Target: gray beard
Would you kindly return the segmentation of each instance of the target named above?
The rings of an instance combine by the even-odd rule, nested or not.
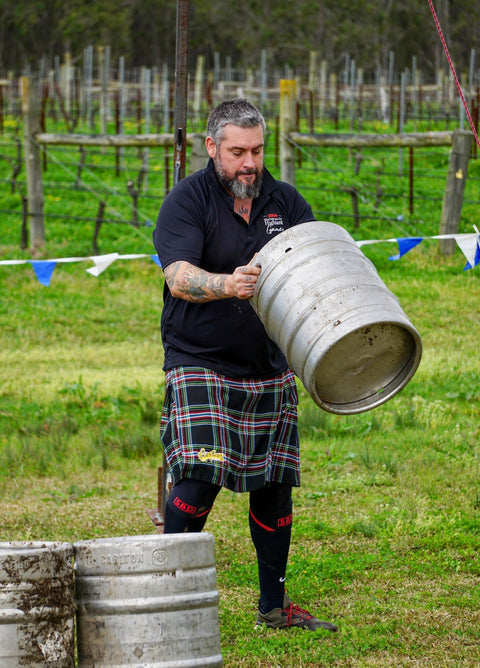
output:
[[[239,181],[238,177],[236,176],[229,178],[224,175],[223,171],[219,165],[217,165],[217,177],[221,185],[236,198],[243,200],[253,199],[259,196],[261,191],[263,178],[263,171],[257,174],[255,180],[251,183],[246,184]]]

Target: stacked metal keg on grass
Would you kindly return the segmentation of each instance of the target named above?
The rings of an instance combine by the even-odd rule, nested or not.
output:
[[[23,665],[32,668],[73,668],[75,661],[74,621],[76,616],[77,659],[79,668],[99,668],[115,666],[137,666],[157,668],[218,667],[223,665],[220,647],[214,541],[212,534],[153,535],[92,540],[71,545],[63,543],[0,543],[0,665],[4,668],[16,668]]]
[[[16,668],[23,665],[32,668],[69,668],[74,665],[74,586],[73,547],[67,543],[43,542],[1,542],[0,547],[0,665],[4,668]]]

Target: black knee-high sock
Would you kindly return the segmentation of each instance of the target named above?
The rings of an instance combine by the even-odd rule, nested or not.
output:
[[[277,607],[283,608],[286,572],[291,535],[292,519],[291,487],[286,485],[270,485],[255,493],[251,494],[249,521],[251,535],[257,554],[260,593],[259,608],[261,612],[266,613]]]
[[[183,479],[173,487],[166,504],[164,533],[199,532],[203,529],[214,501],[220,489],[219,486],[191,479]]]

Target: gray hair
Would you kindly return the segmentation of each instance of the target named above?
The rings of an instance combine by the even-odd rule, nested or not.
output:
[[[259,110],[252,104],[248,100],[239,98],[224,101],[213,109],[208,118],[207,129],[207,136],[211,137],[218,147],[224,136],[224,127],[229,124],[244,128],[251,128],[261,125],[265,134],[266,128],[266,124],[263,116]]]

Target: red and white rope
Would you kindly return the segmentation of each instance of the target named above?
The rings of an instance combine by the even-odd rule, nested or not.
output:
[[[448,49],[434,6],[432,0],[428,0],[429,4],[434,20],[436,26],[453,76],[460,98],[462,102],[468,119],[474,136],[478,147],[480,148],[480,141],[464,95],[452,61]]]

